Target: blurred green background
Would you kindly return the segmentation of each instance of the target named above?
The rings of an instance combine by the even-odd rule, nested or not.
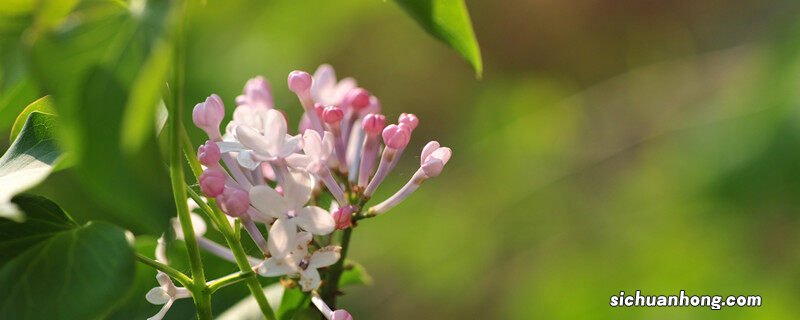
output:
[[[453,149],[455,155],[445,171],[387,216],[365,221],[355,231],[350,256],[364,265],[374,277],[373,286],[349,288],[341,303],[360,319],[794,319],[800,312],[800,124],[800,2],[790,0],[688,1],[467,1],[484,57],[485,73],[480,81],[456,54],[427,35],[393,3],[374,0],[336,1],[212,1],[191,13],[188,41],[187,94],[191,105],[217,92],[230,108],[248,78],[262,74],[271,81],[278,108],[285,109],[295,124],[302,109],[285,84],[286,74],[295,69],[313,71],[320,63],[332,63],[340,76],[352,76],[382,100],[385,114],[393,119],[402,112],[415,112],[422,121],[400,166],[374,198],[385,199],[408,179],[418,164],[418,150],[432,138]],[[762,308],[610,308],[609,297],[623,291],[650,294],[755,294],[763,296]],[[34,191],[51,197],[82,221],[103,211],[86,190],[73,187],[76,172],[59,172]],[[132,294],[129,307],[152,315],[159,309],[146,303],[142,291]],[[0,114],[13,114],[42,94],[32,88],[26,102],[6,104]],[[192,307],[190,301],[180,301],[167,318],[184,319]],[[243,287],[214,302],[219,309],[246,294]],[[213,260],[220,275],[235,270],[234,266]],[[155,285],[150,273],[141,275],[145,290]],[[192,129],[195,144],[202,141],[201,131]],[[14,71],[5,69],[6,89]]]

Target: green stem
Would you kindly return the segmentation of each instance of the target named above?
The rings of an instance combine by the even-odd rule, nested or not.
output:
[[[136,253],[136,257],[138,261],[154,268],[168,275],[172,278],[176,280],[185,287],[191,287],[193,283],[192,279],[180,271],[169,266],[145,256],[139,253]]]
[[[174,4],[173,18],[174,23],[174,32],[171,37],[175,45],[174,69],[172,82],[173,87],[168,120],[169,120],[169,169],[172,188],[177,211],[189,257],[190,268],[192,273],[193,286],[187,287],[191,292],[197,312],[197,318],[201,320],[211,320],[212,316],[210,290],[208,290],[199,248],[194,231],[189,210],[187,204],[187,198],[183,168],[182,157],[183,151],[181,135],[183,131],[182,118],[182,112],[184,108],[185,62],[185,45],[184,41],[186,1],[179,1]]]
[[[183,126],[181,128],[182,134],[182,138],[183,144],[182,144],[184,155],[195,177],[198,177],[203,171],[201,166],[199,162],[196,157],[195,149],[187,132]]]
[[[207,285],[209,289],[212,293],[226,286],[234,284],[245,280],[253,275],[255,271],[245,271],[243,272],[239,272],[225,276],[215,280],[210,281]]]
[[[342,249],[340,258],[329,270],[325,285],[323,286],[321,294],[322,299],[334,310],[336,307],[336,299],[338,291],[338,286],[344,267],[344,262],[346,258],[353,229],[352,227],[345,230],[342,237],[341,244]]]

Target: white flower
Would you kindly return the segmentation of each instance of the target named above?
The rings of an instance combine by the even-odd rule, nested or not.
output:
[[[329,266],[335,263],[340,259],[341,246],[327,246],[319,249],[312,254],[308,256],[308,245],[312,238],[311,234],[304,232],[299,232],[295,239],[297,245],[289,254],[284,257],[272,257],[266,260],[259,269],[259,274],[266,277],[271,277],[283,275],[292,275],[299,274],[300,278],[299,282],[303,291],[310,291],[318,288],[321,283],[320,275],[318,269]]]
[[[284,158],[300,150],[300,135],[292,136],[287,134],[287,125],[283,114],[276,110],[272,109],[265,111],[261,114],[256,115],[256,118],[262,118],[260,130],[255,127],[248,125],[237,125],[234,130],[235,132],[235,137],[239,142],[227,141],[217,142],[222,152],[238,152],[237,159],[242,166],[251,170],[255,169],[261,161],[269,161],[281,158]]]
[[[334,71],[333,67],[327,64],[323,64],[318,67],[313,76],[313,81],[311,89],[311,93],[313,100],[326,106],[335,105],[341,105],[342,101],[348,92],[357,86],[356,81],[352,78],[345,78],[337,83],[335,71]]]
[[[328,165],[334,150],[334,136],[326,130],[321,138],[316,130],[306,130],[303,136],[303,150],[305,154],[293,154],[286,158],[287,162],[291,167],[307,170],[316,173]]]
[[[162,309],[155,315],[147,319],[149,320],[159,320],[163,318],[171,307],[174,301],[178,299],[187,298],[191,297],[191,293],[188,289],[181,287],[176,287],[168,275],[159,271],[157,274],[156,278],[160,285],[161,286],[152,288],[146,295],[146,300],[151,303],[157,305],[163,305]]]
[[[305,206],[311,196],[315,183],[312,177],[307,173],[298,171],[286,177],[283,185],[283,195],[266,185],[255,186],[250,191],[251,204],[256,208],[259,213],[267,215],[276,219],[270,229],[268,239],[268,248],[272,256],[282,258],[289,254],[296,242],[297,226],[313,234],[322,235],[331,233],[335,227],[335,222],[329,212],[317,206]]]

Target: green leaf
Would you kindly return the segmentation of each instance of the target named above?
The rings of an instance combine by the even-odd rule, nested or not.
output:
[[[15,197],[12,201],[23,211],[27,213],[25,223],[20,223],[5,219],[0,219],[0,268],[18,255],[34,245],[47,239],[56,233],[69,230],[79,226],[70,216],[54,203],[40,196],[22,194]]]
[[[55,143],[53,134],[55,125],[55,116],[33,111],[29,116],[16,140],[0,159],[0,210],[0,217],[21,221],[24,220],[24,216],[17,206],[11,202],[13,196],[36,185],[45,179],[53,169],[61,154]]]
[[[351,285],[371,285],[373,281],[372,277],[367,272],[365,268],[359,263],[352,260],[346,259],[344,266],[344,271],[339,281],[339,288]]]
[[[297,312],[307,307],[310,302],[310,295],[301,291],[299,287],[296,286],[292,288],[284,290],[280,305],[276,313],[277,318],[281,320],[289,320],[293,319]]]
[[[137,137],[141,146],[136,152],[123,148],[121,127],[139,130],[153,124],[125,124],[124,115],[129,104],[139,104],[133,96],[147,90],[151,84],[135,85],[143,72],[147,59],[154,53],[153,44],[162,37],[170,1],[150,1],[139,10],[131,10],[111,1],[96,2],[82,2],[73,14],[80,18],[69,28],[58,28],[37,38],[30,51],[33,71],[46,91],[51,93],[59,119],[59,146],[77,163],[75,176],[80,185],[93,195],[93,200],[108,210],[104,218],[137,233],[161,234],[167,227],[169,218],[173,215],[174,206],[169,189],[168,175],[153,134]],[[143,98],[144,103],[152,98]]]
[[[24,228],[27,235],[39,237],[34,241],[28,241],[29,247],[3,266],[0,270],[0,287],[4,289],[0,299],[0,319],[95,319],[103,317],[122,299],[127,295],[134,278],[135,263],[132,249],[126,239],[124,230],[106,223],[90,223],[79,227],[53,203],[43,197],[18,197],[18,205],[27,209],[32,219],[21,225],[6,221],[0,225],[0,235],[15,228]],[[4,237],[0,242],[0,246],[20,251],[22,244],[14,243],[16,238]]]
[[[126,106],[122,124],[122,148],[129,153],[139,150],[148,137],[153,135],[157,107],[161,99],[161,94],[166,82],[166,78],[169,70],[172,54],[172,46],[167,42],[158,42],[134,83]]]
[[[467,8],[463,0],[394,0],[429,33],[451,47],[470,63],[479,79],[483,70],[482,60],[479,46],[476,40]]]
[[[40,98],[26,106],[22,111],[17,117],[12,126],[12,129],[10,135],[10,141],[14,141],[21,131],[29,116],[34,111],[46,114],[55,115],[55,111],[53,108],[52,102],[49,96],[44,97]]]

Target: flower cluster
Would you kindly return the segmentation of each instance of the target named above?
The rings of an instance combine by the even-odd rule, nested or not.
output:
[[[367,209],[365,205],[380,185],[397,164],[420,120],[413,114],[402,113],[395,124],[388,124],[387,117],[382,114],[379,100],[368,91],[359,87],[351,77],[337,81],[333,68],[322,64],[313,75],[300,71],[292,71],[288,77],[288,88],[296,94],[304,111],[296,132],[290,132],[284,113],[274,108],[270,86],[262,76],[247,81],[241,96],[237,97],[232,119],[224,128],[224,133],[220,129],[226,111],[222,99],[214,94],[195,106],[192,116],[195,125],[205,131],[210,139],[198,148],[197,156],[204,169],[198,180],[200,189],[206,197],[215,198],[221,210],[231,218],[238,219],[263,252],[263,259],[255,259],[254,270],[264,277],[288,276],[296,280],[303,291],[312,292],[314,303],[327,318],[351,319],[344,310],[330,311],[315,292],[322,283],[319,270],[335,264],[341,257],[341,247],[333,242],[331,235],[334,231],[355,227],[357,220],[382,214],[401,202],[417,189],[422,182],[439,174],[451,155],[451,150],[432,140],[422,149],[420,167],[407,184],[386,200]],[[221,256],[226,254],[219,246],[199,237],[200,246]],[[268,228],[267,240],[262,237],[261,228]]]

